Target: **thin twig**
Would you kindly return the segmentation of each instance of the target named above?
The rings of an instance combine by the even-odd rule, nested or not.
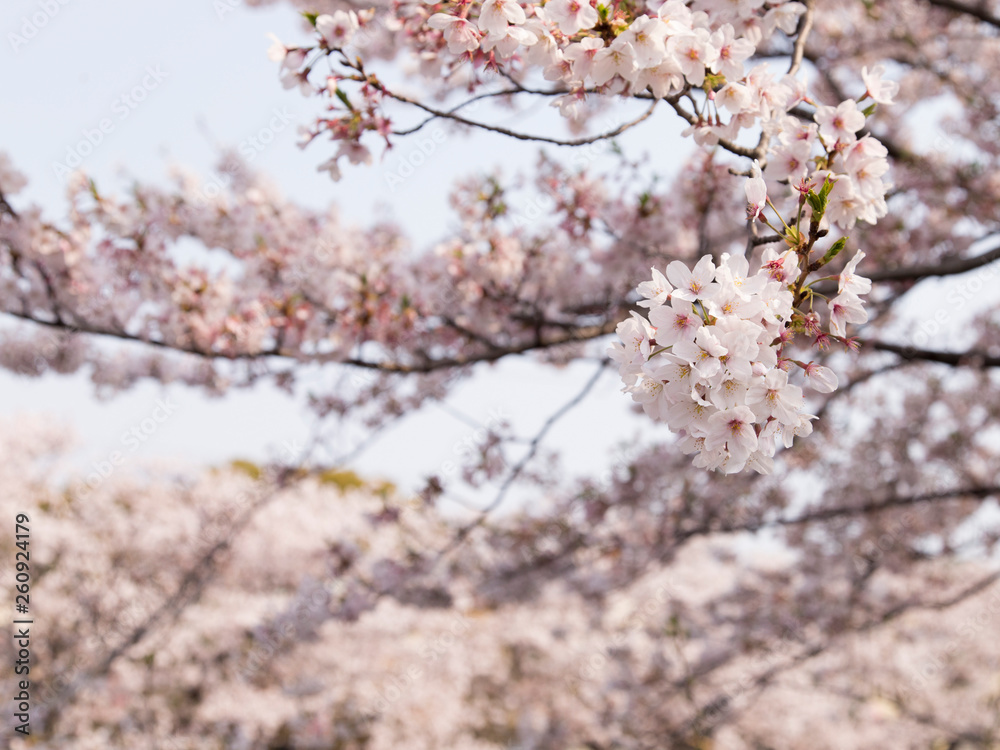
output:
[[[587,382],[581,391],[549,417],[531,441],[527,452],[508,474],[493,500],[479,512],[477,517],[459,530],[453,539],[437,556],[431,566],[432,569],[445,557],[464,542],[471,532],[483,524],[491,513],[501,505],[511,487],[537,452],[543,439],[551,428],[569,411],[578,404],[587,396],[603,373],[608,363],[606,359],[601,361],[596,371]]]
[[[654,99],[647,110],[640,116],[609,131],[597,135],[568,140],[528,134],[502,127],[472,120],[453,113],[447,110],[440,110],[429,106],[419,101],[403,95],[394,93],[382,87],[382,92],[387,96],[398,101],[412,105],[438,118],[449,119],[465,125],[497,133],[520,140],[540,142],[563,146],[580,146],[615,137],[648,119],[653,113],[659,101]]]

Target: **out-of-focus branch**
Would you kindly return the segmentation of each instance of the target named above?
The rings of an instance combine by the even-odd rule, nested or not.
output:
[[[945,599],[927,602],[911,600],[900,604],[850,630],[832,636],[826,640],[817,642],[807,648],[801,653],[764,671],[754,678],[744,694],[753,693],[756,698],[761,694],[761,690],[782,674],[824,653],[848,634],[856,634],[875,630],[897,619],[909,611],[931,610],[938,611],[948,609],[973,597],[991,586],[1000,579],[1000,570],[986,575],[954,595]],[[706,714],[710,714],[714,720],[709,723],[712,728],[717,727],[726,718],[731,718],[735,712],[727,695],[719,694],[716,698],[706,704],[706,709],[699,713],[691,722],[689,731],[695,728],[704,729]]]
[[[17,219],[18,215],[11,205],[7,201],[1,190],[0,193],[0,213],[6,213],[15,219]]]
[[[79,676],[67,685],[51,708],[56,711],[72,703],[77,693],[89,683],[104,676],[116,661],[152,631],[164,622],[176,620],[186,608],[199,599],[215,573],[222,556],[242,530],[246,528],[257,512],[273,499],[279,491],[286,488],[297,475],[294,471],[286,468],[280,471],[270,491],[259,497],[233,525],[225,536],[212,545],[184,575],[177,589],[141,623],[131,631],[126,639],[108,652],[96,665]]]
[[[793,517],[751,521],[743,523],[713,525],[709,523],[679,532],[674,538],[680,543],[694,537],[720,533],[754,532],[769,528],[800,525],[850,516],[859,516],[891,509],[938,501],[955,500],[965,498],[985,498],[995,495],[1000,495],[1000,485],[962,488],[918,495],[909,495],[868,502],[858,505],[816,509]]]
[[[893,344],[887,342],[860,340],[859,342],[862,346],[879,351],[891,352],[909,360],[921,360],[954,366],[967,366],[983,368],[990,367],[1000,367],[1000,357],[974,351],[964,352],[946,352]]]
[[[602,360],[596,371],[578,393],[569,401],[550,415],[531,441],[527,452],[508,474],[494,499],[480,511],[478,516],[459,530],[453,539],[435,558],[435,564],[460,545],[468,537],[470,533],[483,524],[491,512],[501,505],[510,488],[536,453],[542,441],[551,428],[566,414],[587,396],[605,370],[609,360]]]
[[[930,277],[936,277],[961,274],[989,264],[1000,259],[1000,246],[987,252],[973,257],[950,260],[937,264],[906,267],[872,272],[866,275],[873,281],[910,281]]]
[[[340,358],[334,355],[300,355],[278,348],[262,349],[250,352],[222,352],[200,349],[191,345],[145,338],[119,330],[106,329],[83,324],[71,326],[63,322],[41,319],[30,314],[6,309],[0,313],[43,326],[71,333],[79,333],[103,336],[212,359],[233,360],[252,360],[268,358],[289,358],[300,362],[322,364],[338,363],[386,372],[424,374],[440,370],[463,367],[481,362],[492,362],[509,355],[519,354],[597,338],[614,332],[618,322],[614,319],[599,325],[572,327],[565,332],[547,339],[533,338],[525,342],[502,347],[494,346],[486,351],[465,356],[447,357],[411,364],[388,361],[372,361],[355,358]]]
[[[807,9],[800,19],[791,62],[787,75],[795,75],[800,68],[803,58],[807,41],[813,26],[815,13],[814,0],[801,0]]]
[[[952,0],[926,0],[930,5],[949,10],[954,12],[971,16],[976,18],[997,28],[1000,28],[1000,18],[992,14],[984,7],[977,7]]]

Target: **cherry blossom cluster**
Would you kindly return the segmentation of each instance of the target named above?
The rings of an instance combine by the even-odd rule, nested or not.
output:
[[[391,31],[399,49],[409,49],[420,62],[420,70],[429,80],[476,88],[480,72],[496,72],[520,81],[533,70],[553,84],[551,105],[575,122],[588,117],[587,95],[592,93],[661,98],[705,90],[688,130],[701,143],[734,139],[740,131],[771,120],[806,99],[803,83],[792,78],[778,79],[762,64],[747,71],[745,63],[777,29],[792,34],[805,7],[797,2],[698,3],[691,7],[679,0],[637,6],[558,0],[538,4],[503,0],[463,3],[406,0],[396,3],[389,19],[376,18],[374,10],[358,13],[343,10],[311,17],[318,41],[313,46],[289,47],[276,40],[270,51],[271,59],[281,64],[283,85],[327,98],[329,111],[305,135],[306,143],[323,132],[341,143],[340,150],[320,168],[339,180],[338,159],[346,155],[353,164],[368,163],[371,155],[359,138],[368,131],[389,139],[389,119],[381,112],[385,96],[396,97],[356,53],[355,35],[370,42],[372,26]],[[322,81],[309,79],[315,64],[326,56],[333,71]],[[356,83],[350,96],[344,82]],[[374,52],[365,44],[365,58]]]
[[[817,314],[796,310],[796,287],[801,288],[799,256],[793,248],[781,253],[769,248],[764,252],[760,267],[753,274],[745,257],[724,253],[718,266],[709,255],[702,257],[692,269],[679,260],[669,263],[665,274],[652,268],[652,279],[639,285],[639,306],[649,308],[646,317],[636,311],[616,329],[621,342],[608,349],[633,400],[641,405],[646,414],[680,435],[682,451],[697,454],[693,465],[732,474],[746,468],[770,474],[779,442],[790,448],[794,437],[811,434],[811,415],[806,414],[802,388],[790,382],[789,373],[793,365],[802,370],[806,386],[828,393],[837,388],[837,376],[826,366],[800,362],[786,356],[786,347],[797,332],[812,333],[821,345],[832,335],[843,340],[845,322],[863,322],[868,319],[858,295],[869,291],[871,282],[854,273],[864,254],[859,251],[839,276],[839,295],[829,302],[829,332],[823,331]]]
[[[281,64],[283,84],[328,100],[328,112],[304,133],[305,144],[324,133],[340,144],[337,152],[319,167],[338,180],[342,156],[353,164],[370,164],[373,157],[361,137],[371,132],[390,145],[394,124],[384,109],[386,98],[415,104],[385,84],[364,62],[376,53],[370,46],[373,27],[393,37],[399,49],[408,49],[419,61],[419,72],[445,93],[461,86],[471,92],[487,83],[483,73],[496,72],[520,87],[533,75],[550,82],[551,105],[577,125],[593,114],[587,97],[612,94],[656,100],[667,98],[689,124],[684,133],[703,146],[722,146],[739,153],[738,141],[745,130],[760,130],[766,136],[754,155],[765,163],[767,180],[792,186],[835,180],[828,213],[829,221],[848,231],[858,220],[873,223],[886,213],[884,176],[888,170],[887,149],[869,134],[858,137],[876,104],[891,104],[899,85],[883,80],[885,66],[861,67],[864,95],[835,105],[814,105],[803,80],[792,74],[777,75],[768,63],[751,64],[756,53],[778,31],[794,35],[805,6],[798,2],[648,2],[639,6],[563,0],[535,4],[504,0],[456,3],[401,0],[387,20],[372,10],[359,13],[347,10],[310,17],[317,40],[312,46],[288,47],[276,39],[270,57]],[[332,70],[323,80],[311,74],[323,58]],[[801,105],[817,107],[805,117]],[[858,105],[870,99],[867,109]]]
[[[867,88],[859,102],[872,101],[864,110],[856,100],[846,100],[835,106],[817,106],[812,122],[786,114],[768,123],[765,128],[777,141],[770,151],[765,174],[776,182],[785,182],[801,191],[811,183],[821,184],[828,179],[834,182],[826,210],[828,221],[848,232],[858,220],[873,224],[887,213],[885,197],[889,187],[883,178],[889,170],[887,148],[870,134],[858,135],[866,126],[867,116],[873,112],[878,104],[892,104],[899,84],[883,80],[884,66],[876,66],[870,70],[864,66],[860,74]]]
[[[974,513],[975,502],[897,511],[890,522],[853,515],[838,544],[813,545],[793,538],[785,549],[750,549],[727,533],[676,540],[705,513],[722,514],[737,495],[753,514],[783,509],[785,500],[767,482],[703,483],[698,502],[664,517],[661,494],[634,490],[656,480],[671,489],[683,486],[682,466],[656,449],[630,458],[630,477],[607,487],[621,512],[577,514],[578,494],[559,497],[551,515],[515,511],[471,535],[446,566],[428,576],[412,563],[418,551],[440,549],[452,542],[456,521],[430,504],[414,504],[401,492],[345,471],[303,472],[278,491],[275,468],[247,463],[183,473],[150,465],[119,468],[81,502],[67,503],[67,489],[86,483],[71,430],[57,422],[26,417],[0,421],[0,514],[24,513],[48,532],[31,537],[30,560],[46,572],[32,584],[31,617],[61,622],[61,631],[40,630],[32,645],[39,689],[32,694],[30,738],[11,732],[10,750],[210,750],[265,747],[487,750],[594,746],[641,750],[651,745],[632,743],[636,715],[676,732],[694,717],[773,739],[775,747],[829,749],[800,740],[795,729],[769,717],[803,713],[846,748],[893,747],[900,736],[884,699],[831,701],[821,685],[833,678],[858,685],[877,678],[911,701],[925,701],[935,710],[991,726],[1000,642],[988,637],[1000,598],[996,585],[953,609],[924,607],[993,572],[988,564],[946,558],[913,563],[910,543],[945,523],[954,529]],[[768,711],[705,713],[713,696],[737,696],[740,683],[779,667],[799,684],[821,688],[805,694],[766,683],[757,699]],[[846,618],[842,593],[855,566],[844,564],[859,528],[863,534],[856,563],[879,559],[873,585],[849,601],[852,628],[834,629]],[[496,717],[494,695],[503,689],[509,742],[483,741],[477,728]],[[827,510],[866,496],[842,466],[841,485],[822,496]],[[836,665],[799,657],[817,638],[830,636]],[[683,659],[659,660],[671,621],[690,633],[676,644]],[[673,686],[692,681],[706,698],[694,706]],[[962,645],[947,671],[932,668],[949,643]],[[207,583],[201,596],[180,596],[195,575]],[[911,441],[906,414],[902,426],[881,439]],[[5,638],[0,655],[14,663],[18,644]],[[908,735],[908,747],[933,747],[928,735]],[[556,551],[563,558],[560,572],[540,563]],[[13,580],[15,559],[0,559],[0,573]],[[521,720],[540,704],[547,707],[540,721]],[[227,538],[225,556],[204,557]],[[3,686],[17,694],[17,677],[11,672]],[[662,689],[664,700],[643,700],[652,688]],[[649,528],[661,529],[662,541],[650,541]],[[874,629],[863,625],[891,612]],[[885,659],[899,647],[906,659]],[[914,589],[928,597],[914,606]],[[760,601],[773,602],[762,618]]]

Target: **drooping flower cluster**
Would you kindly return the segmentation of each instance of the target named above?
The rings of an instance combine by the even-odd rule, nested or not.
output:
[[[664,274],[652,268],[652,279],[639,285],[639,306],[649,308],[648,317],[635,312],[616,329],[621,342],[613,344],[608,353],[618,364],[625,389],[653,420],[665,423],[682,437],[681,446],[686,453],[696,453],[695,466],[733,473],[748,467],[769,474],[779,442],[790,448],[794,437],[807,435],[813,430],[800,386],[790,382],[789,371],[793,365],[803,371],[806,385],[820,392],[832,392],[838,380],[829,368],[788,358],[784,351],[796,331],[828,337],[815,314],[797,311],[795,289],[800,286],[799,254],[790,249],[782,253],[765,250],[760,268],[752,275],[745,257],[723,254],[718,265],[706,255],[691,270],[681,261],[670,262]],[[842,338],[844,322],[863,322],[868,318],[858,295],[870,290],[870,281],[853,273],[864,255],[860,250],[840,276],[840,295],[830,302],[829,327],[835,337]]]

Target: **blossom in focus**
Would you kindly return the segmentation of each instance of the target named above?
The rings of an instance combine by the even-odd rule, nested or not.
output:
[[[838,293],[851,292],[858,295],[870,292],[872,283],[869,279],[856,275],[855,271],[858,264],[865,256],[864,252],[859,250],[855,255],[848,263],[840,274],[838,285]]]
[[[866,86],[866,93],[876,103],[888,105],[893,103],[893,99],[899,90],[899,84],[893,81],[884,81],[882,78],[886,72],[885,65],[874,65],[870,71],[867,66],[862,67],[861,76]]]
[[[672,287],[664,275],[656,269],[651,268],[652,280],[640,283],[636,291],[645,298],[636,304],[643,307],[651,307],[655,305],[661,305],[665,303],[672,290]]]
[[[830,106],[822,106],[818,108],[815,118],[819,126],[820,135],[831,140],[854,141],[856,133],[864,127],[865,121],[864,115],[858,108],[857,103],[853,100],[846,100],[835,108]]]
[[[780,252],[768,247],[754,273],[744,255],[723,253],[717,265],[707,254],[691,269],[681,261],[670,262],[664,274],[651,268],[651,279],[639,284],[640,306],[649,308],[648,319],[636,312],[618,326],[619,341],[607,353],[618,363],[625,390],[653,421],[663,422],[681,437],[679,445],[685,453],[695,453],[694,466],[729,473],[749,469],[762,473],[772,472],[776,450],[813,431],[802,387],[826,394],[837,388],[837,376],[826,366],[792,360],[784,350],[794,336],[788,327],[797,317],[799,329],[818,339],[830,339],[813,312],[803,322],[802,313],[794,310],[792,288],[799,274],[795,250]],[[843,339],[847,323],[864,323],[868,317],[859,295],[869,290],[871,283],[854,273],[864,254],[859,252],[842,272],[843,291],[830,303],[829,332]],[[792,363],[804,373],[800,384],[792,382]]]
[[[547,18],[556,23],[563,34],[572,35],[580,31],[589,29],[596,25],[599,19],[597,11],[588,0],[552,0],[544,6]]]
[[[767,191],[766,184],[761,174],[761,170],[758,161],[755,159],[751,173],[751,177],[747,179],[745,186],[745,191],[748,203],[747,215],[749,219],[754,221],[758,219],[766,205],[767,195]]]
[[[481,9],[478,24],[480,30],[488,34],[501,37],[505,36],[509,24],[519,25],[525,23],[526,16],[522,7],[514,0],[486,0]]]
[[[478,49],[480,42],[479,33],[467,19],[442,13],[435,13],[428,20],[428,25],[432,28],[443,31],[445,39],[448,43],[449,52],[453,54],[460,54]]]
[[[829,301],[830,317],[830,330],[834,335],[842,337],[846,335],[845,323],[861,324],[868,321],[868,314],[864,307],[861,299],[854,293],[846,291]]]

